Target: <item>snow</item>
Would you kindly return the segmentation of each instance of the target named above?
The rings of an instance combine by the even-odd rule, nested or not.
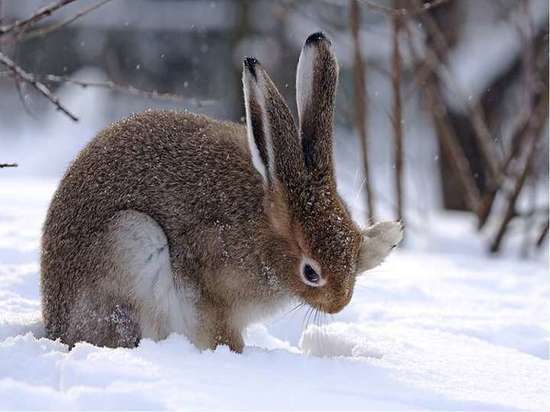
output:
[[[80,343],[70,352],[65,345],[45,339],[40,314],[39,273],[38,257],[41,225],[57,180],[76,153],[96,131],[121,113],[102,90],[62,88],[58,91],[63,101],[83,119],[75,125],[52,110],[46,121],[14,116],[4,119],[0,133],[8,142],[2,150],[4,161],[18,161],[20,168],[0,170],[0,410],[62,409],[218,409],[519,410],[550,410],[549,367],[550,321],[550,287],[548,276],[548,248],[530,260],[519,260],[517,243],[506,243],[504,256],[497,258],[484,255],[488,242],[475,232],[475,221],[468,215],[438,213],[437,143],[416,99],[409,101],[405,113],[407,137],[405,200],[407,207],[406,246],[397,250],[382,266],[359,278],[351,304],[339,315],[316,317],[305,308],[278,315],[248,329],[244,354],[236,355],[224,347],[201,353],[179,334],[160,342],[143,340],[137,349],[108,349]],[[369,77],[372,117],[369,127],[374,137],[371,148],[374,188],[382,217],[389,218],[394,201],[392,159],[386,110],[390,105],[390,83],[374,70]],[[342,196],[349,202],[355,218],[363,224],[360,152],[346,129],[337,128],[335,149],[337,162],[336,172]],[[103,79],[101,72],[85,70],[76,77]]]
[[[548,254],[523,262],[510,254],[497,259],[483,255],[473,223],[467,216],[431,213],[429,225],[407,231],[407,247],[396,251],[382,266],[359,278],[351,304],[338,315],[318,318],[307,314],[305,309],[284,313],[248,329],[244,354],[238,356],[222,346],[215,351],[198,352],[183,336],[174,334],[164,341],[143,340],[137,349],[108,349],[80,343],[71,352],[64,344],[46,339],[40,318],[38,261],[40,228],[57,180],[12,176],[6,169],[0,177],[0,410],[65,409],[243,409],[494,410],[550,410],[548,349],[550,344]]]

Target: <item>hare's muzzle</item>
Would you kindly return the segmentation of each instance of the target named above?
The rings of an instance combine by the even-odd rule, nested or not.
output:
[[[328,314],[334,314],[339,312],[348,305],[352,297],[353,291],[353,285],[348,282],[339,282],[338,286],[330,285],[330,281],[329,284],[325,286],[323,292],[321,294],[310,300],[310,305]]]

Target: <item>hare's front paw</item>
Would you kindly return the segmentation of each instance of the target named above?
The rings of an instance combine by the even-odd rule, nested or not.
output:
[[[398,244],[402,240],[403,234],[403,226],[400,221],[395,222],[389,221],[385,221],[376,224],[367,229],[364,233],[365,236],[382,244],[389,248],[390,250]]]
[[[375,267],[379,265],[399,243],[402,239],[403,235],[403,225],[399,222],[393,222],[388,221],[378,223],[370,227],[363,232],[363,242],[360,253],[358,265],[358,273]]]

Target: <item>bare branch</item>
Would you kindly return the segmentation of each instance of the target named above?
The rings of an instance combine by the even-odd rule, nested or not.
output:
[[[516,214],[516,204],[530,171],[532,162],[536,153],[537,144],[540,137],[540,133],[539,135],[532,135],[529,143],[529,147],[527,147],[524,162],[522,166],[522,169],[514,184],[512,192],[509,196],[505,213],[497,231],[497,233],[490,247],[490,251],[494,253],[498,252],[507,230],[510,223]]]
[[[447,111],[439,85],[436,74],[436,68],[430,65],[431,73],[427,81],[424,77],[420,77],[420,72],[415,71],[415,80],[418,84],[425,92],[426,102],[433,119],[436,130],[436,134],[441,143],[441,147],[450,160],[450,167],[452,167],[458,179],[459,187],[464,197],[468,209],[474,212],[478,210],[479,204],[479,191],[475,183],[468,161],[462,148],[458,142],[456,132],[450,124]],[[408,46],[409,50],[414,61],[419,61],[418,54],[412,40],[412,34],[409,25],[404,25],[407,32]]]
[[[531,134],[541,134],[544,126],[548,110],[548,99],[544,95],[539,98],[538,104],[530,114],[529,118],[523,123],[519,125],[512,135],[512,141],[515,142],[512,146],[503,164],[501,175],[498,182],[500,184],[491,188],[486,192],[481,200],[480,207],[478,211],[479,222],[478,223],[478,228],[482,228],[487,221],[491,212],[498,191],[502,189],[503,183],[506,178],[510,173],[510,168],[514,161],[520,156],[522,147],[526,144],[526,141]]]
[[[130,85],[123,85],[110,81],[88,81],[73,79],[66,76],[59,76],[50,74],[43,76],[42,79],[50,82],[72,84],[83,88],[92,87],[108,89],[125,94],[149,99],[170,101],[177,102],[190,102],[198,107],[201,107],[214,101],[211,100],[200,100],[195,98],[191,98],[175,94],[167,93],[163,93],[156,91],[148,91],[142,90]]]
[[[34,87],[39,92],[44,96],[61,111],[71,119],[76,122],[78,118],[62,105],[57,97],[51,93],[47,86],[37,80],[33,74],[27,72],[5,55],[0,52],[0,64],[2,64],[12,71],[15,76]]]
[[[6,35],[10,33],[16,33],[20,32],[24,30],[28,27],[34,24],[40,20],[51,15],[55,11],[66,5],[75,1],[76,0],[60,0],[59,2],[53,3],[38,10],[30,17],[26,19],[17,21],[10,25],[4,27],[0,27],[0,37]]]
[[[403,141],[402,118],[401,72],[401,58],[399,37],[402,27],[402,16],[395,14],[392,17],[392,23],[393,33],[392,40],[393,44],[392,59],[392,77],[393,99],[393,113],[392,120],[395,144],[395,176],[397,212],[397,216],[402,222],[404,217],[403,214]],[[396,0],[397,5],[399,0]]]
[[[526,110],[519,114],[519,122],[513,131],[510,139],[511,143],[510,147],[502,162],[500,171],[496,185],[489,187],[487,192],[483,196],[478,214],[479,219],[478,224],[478,228],[482,228],[489,218],[497,192],[503,188],[505,179],[510,175],[511,166],[521,155],[521,149],[526,144],[526,140],[532,134],[541,134],[545,125],[548,114],[548,99],[547,95],[548,89],[548,70],[546,40],[537,41],[538,38],[543,39],[547,36],[538,34],[535,38],[535,43],[536,53],[533,51],[529,52],[533,57],[526,59],[523,54],[522,57],[524,72],[524,79],[527,80],[524,89],[529,89],[529,95],[528,100],[524,105],[529,107],[529,111]],[[541,68],[536,69],[533,64],[527,61],[532,59],[535,61],[545,59],[546,63]],[[528,49],[532,46],[525,45],[524,49]],[[540,81],[535,81],[536,77]]]
[[[34,38],[43,36],[60,29],[70,24],[85,15],[91,12],[112,1],[113,0],[103,0],[87,8],[82,9],[73,16],[63,21],[45,28],[39,29],[34,30],[26,33],[20,41],[26,41]]]
[[[424,3],[422,6],[415,9],[413,8],[405,8],[399,7],[393,8],[382,5],[370,0],[361,0],[368,8],[375,11],[382,12],[389,15],[406,16],[414,16],[419,15],[435,8],[451,0],[435,0],[429,3]]]
[[[359,36],[360,8],[357,0],[350,0],[350,27],[353,41],[354,63],[353,68],[354,78],[355,118],[355,126],[358,133],[362,151],[363,159],[363,168],[366,191],[367,218],[371,223],[375,218],[374,201],[374,192],[371,183],[368,158],[367,110],[366,93],[365,67],[361,51]]]
[[[31,110],[25,97],[24,93],[22,89],[22,83],[24,83],[21,79],[16,76],[14,76],[14,83],[19,99],[24,110],[31,118],[35,118],[34,114]]]
[[[529,124],[522,137],[522,147],[525,154],[517,155],[524,157],[521,171],[514,183],[513,189],[507,200],[506,210],[496,235],[491,245],[490,252],[497,252],[505,235],[511,221],[516,215],[516,207],[517,201],[527,178],[531,170],[532,163],[537,152],[537,145],[542,136],[540,125],[545,123],[545,119],[548,113],[549,96],[548,83],[546,82],[542,98],[534,112]],[[547,65],[545,72],[549,69]]]
[[[479,104],[472,104],[469,99],[465,99],[466,103],[466,107],[469,113],[474,132],[474,136],[480,148],[480,152],[483,157],[489,181],[489,186],[495,186],[499,172],[498,156],[495,145],[488,127],[487,126],[484,115]],[[429,53],[431,58],[426,61],[431,64],[440,65],[444,68],[444,62],[439,61],[437,56],[443,56],[448,54],[448,46],[447,41],[438,24],[430,14],[427,13],[420,16],[433,40],[433,45],[437,53]],[[459,92],[462,91],[455,85],[455,89]],[[415,0],[416,4],[420,4],[419,0]],[[453,76],[447,77],[452,80]]]
[[[546,221],[543,225],[537,238],[536,245],[537,249],[541,247],[545,239],[547,238],[549,230],[549,220],[548,217]]]

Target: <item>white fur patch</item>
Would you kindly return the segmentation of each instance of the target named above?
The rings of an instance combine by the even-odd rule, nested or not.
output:
[[[297,106],[300,124],[300,129],[305,108],[311,103],[313,86],[314,64],[317,52],[315,47],[306,45],[302,49],[298,63],[296,77],[296,92]]]
[[[257,102],[259,104],[262,117],[262,124],[268,161],[268,167],[272,176],[275,176],[275,162],[273,142],[271,131],[271,123],[267,115],[266,95],[267,91],[267,81],[262,70],[261,69],[257,71],[258,80],[254,87]]]
[[[267,84],[267,80],[262,69],[258,66],[256,72],[257,79],[253,79],[248,71],[244,69],[243,80],[245,98],[245,102],[247,117],[247,130],[249,145],[251,149],[253,164],[266,180],[269,175],[275,176],[275,168],[274,151],[272,138],[270,121],[267,115],[266,98],[265,99]],[[268,165],[264,165],[260,156],[259,150],[255,142],[252,128],[250,108],[249,106],[250,98],[254,98],[259,107],[262,118],[262,125],[265,143]]]
[[[245,72],[243,74],[243,88],[245,104],[246,123],[248,142],[251,154],[253,166],[262,176],[265,182],[267,179],[267,171],[263,162],[261,158],[259,150],[255,142],[253,133],[249,101],[251,93],[255,93],[254,90],[250,91],[250,79],[248,79],[248,75],[245,68]]]
[[[140,323],[143,338],[162,339],[172,332],[184,334],[193,342],[198,324],[195,306],[196,296],[195,291],[181,284],[176,284],[171,266],[167,239],[162,228],[148,215],[133,211],[125,211],[119,213],[114,232],[114,242],[116,265],[127,283],[128,290],[139,311]]]

